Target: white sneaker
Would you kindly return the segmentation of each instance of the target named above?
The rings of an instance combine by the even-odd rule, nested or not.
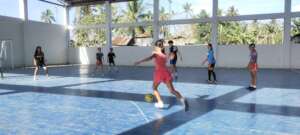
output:
[[[160,109],[164,108],[164,106],[163,102],[158,102],[154,104],[155,107]]]

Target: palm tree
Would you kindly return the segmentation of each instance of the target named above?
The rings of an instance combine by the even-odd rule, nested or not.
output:
[[[237,16],[238,14],[238,9],[237,9],[233,6],[229,7],[229,8],[226,15],[229,16]]]
[[[128,10],[127,11],[123,11],[125,14],[124,19],[127,19],[134,22],[138,22],[138,18],[141,14],[141,13],[143,10],[142,3],[144,2],[141,0],[134,0],[130,2],[128,2],[127,7]],[[132,27],[130,28],[132,39],[133,37],[133,43],[135,43],[136,32],[134,27]]]
[[[173,14],[172,5],[173,1],[172,0],[168,0],[169,6],[169,13],[172,14]]]
[[[171,17],[170,13],[166,13],[166,11],[164,7],[163,6],[160,10],[160,15],[159,20],[164,21],[169,20]],[[161,26],[160,31],[162,34],[163,32],[163,37],[166,38],[168,36],[170,36],[169,29],[170,31],[170,27],[163,25],[165,26]]]
[[[51,23],[50,24],[56,21],[52,11],[50,9],[46,9],[46,11],[42,12],[41,19],[43,21],[47,23]]]
[[[187,4],[186,2],[183,6],[184,12],[186,14],[186,18],[194,16],[193,15],[193,13],[192,4],[187,2]]]
[[[198,23],[198,25],[197,23],[195,27],[197,28],[193,29],[193,31],[194,29],[196,34],[196,38],[199,44],[200,43],[210,42],[211,32],[211,24],[207,23]],[[201,11],[197,17],[202,19],[203,18],[208,18],[209,16],[207,12],[205,10],[201,10]]]

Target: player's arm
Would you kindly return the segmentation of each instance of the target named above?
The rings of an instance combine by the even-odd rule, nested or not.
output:
[[[134,65],[138,65],[145,62],[152,60],[154,58],[155,54],[152,54],[152,55],[141,60],[134,63]]]
[[[37,63],[35,58],[33,58],[33,62],[34,66],[37,66]]]
[[[33,62],[34,66],[37,66],[36,56],[34,54],[33,58]]]
[[[203,60],[202,65],[203,65],[208,61],[208,57],[207,57]]]

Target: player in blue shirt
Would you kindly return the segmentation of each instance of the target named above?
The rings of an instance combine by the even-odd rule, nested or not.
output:
[[[207,61],[208,65],[208,83],[215,83],[217,82],[216,77],[216,75],[214,71],[215,66],[216,62],[214,55],[214,53],[213,48],[211,43],[210,43],[207,45],[208,49],[208,53],[206,58],[203,62],[202,64],[204,65]],[[212,74],[214,79],[212,82],[211,78],[211,76]]]

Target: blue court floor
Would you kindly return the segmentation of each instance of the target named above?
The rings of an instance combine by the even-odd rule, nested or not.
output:
[[[159,87],[167,108],[159,110],[155,108],[153,104],[144,101],[145,94],[152,92],[152,68],[144,67],[118,67],[119,72],[106,73],[103,77],[100,73],[93,74],[93,66],[67,66],[63,67],[49,67],[50,78],[46,78],[42,70],[38,80],[33,81],[32,69],[28,68],[15,70],[5,74],[5,78],[0,81],[0,135],[106,135],[117,134],[140,135],[157,134],[180,135],[184,134],[193,135],[300,135],[300,70],[281,70],[263,69],[259,71],[258,87],[257,91],[249,91],[245,89],[249,81],[249,73],[243,69],[217,69],[218,85],[206,84],[207,74],[206,69],[194,68],[179,68],[179,80],[175,83],[175,87],[187,98],[190,104],[190,111],[185,112],[174,96],[170,95],[164,84]]]

